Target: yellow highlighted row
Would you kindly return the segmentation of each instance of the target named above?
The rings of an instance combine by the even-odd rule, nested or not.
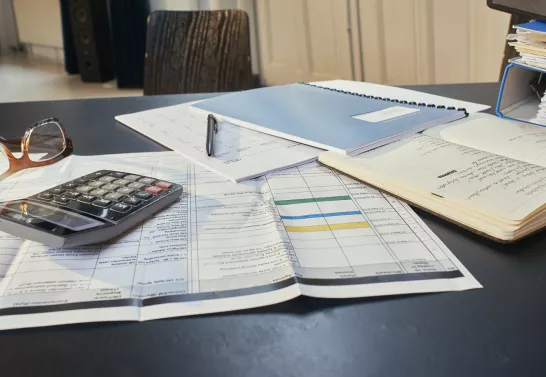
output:
[[[324,225],[304,226],[285,226],[286,232],[318,232],[323,231],[351,229],[365,228],[369,228],[369,222],[353,222],[351,223],[344,223]]]

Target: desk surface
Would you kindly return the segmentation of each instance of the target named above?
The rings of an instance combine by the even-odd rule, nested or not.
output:
[[[512,245],[499,245],[481,238],[428,214],[418,211],[425,221],[482,284],[485,288],[472,291],[365,299],[335,300],[300,298],[281,304],[246,311],[136,323],[96,323],[0,332],[0,376],[34,376],[193,376],[365,376],[546,376],[544,349],[546,334],[546,301],[543,296],[546,285],[546,232]],[[57,116],[64,122],[78,155],[157,151],[165,149],[114,121],[115,115],[180,103],[204,97],[193,95],[0,104],[1,137],[20,137],[27,126],[42,118]],[[422,91],[494,105],[499,84],[468,84],[418,87]]]

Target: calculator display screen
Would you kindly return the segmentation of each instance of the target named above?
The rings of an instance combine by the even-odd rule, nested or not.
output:
[[[17,215],[32,218],[37,218],[74,231],[80,231],[96,227],[103,225],[103,223],[97,220],[74,213],[52,206],[26,201],[13,201],[4,204],[1,208],[19,214]]]

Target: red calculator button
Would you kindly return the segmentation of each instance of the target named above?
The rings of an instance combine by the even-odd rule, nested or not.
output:
[[[145,191],[153,195],[157,195],[161,193],[164,190],[158,187],[150,186],[145,188]]]
[[[160,188],[163,189],[168,190],[172,188],[173,186],[173,184],[168,182],[162,181],[158,181],[160,182],[155,183],[155,186]]]

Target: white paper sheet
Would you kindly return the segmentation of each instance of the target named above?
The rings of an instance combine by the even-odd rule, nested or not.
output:
[[[194,102],[130,114],[117,116],[116,120],[177,152],[195,162],[235,182],[257,177],[276,170],[287,168],[314,161],[322,150],[291,141],[222,122],[218,126],[218,132],[215,136],[213,158],[207,155],[205,146],[207,130],[207,117],[189,109]]]
[[[458,100],[450,98],[397,87],[383,85],[371,83],[345,80],[332,80],[330,81],[313,82],[310,84],[324,87],[380,97],[402,100],[410,102],[424,103],[428,104],[441,105],[448,107],[452,106],[458,108],[465,108],[468,113],[472,113],[482,111],[490,108],[491,106]]]
[[[118,170],[156,177],[182,184],[185,192],[181,200],[123,236],[107,244],[67,248],[53,248],[0,233],[0,329],[98,321],[141,320],[227,311],[272,304],[302,295],[339,298],[460,290],[482,287],[459,261],[406,204],[314,163],[272,174],[238,184],[231,183],[200,167],[187,162],[174,152],[161,152],[87,157],[73,156],[55,165],[23,171],[0,183],[0,200],[20,198],[100,169]]]

